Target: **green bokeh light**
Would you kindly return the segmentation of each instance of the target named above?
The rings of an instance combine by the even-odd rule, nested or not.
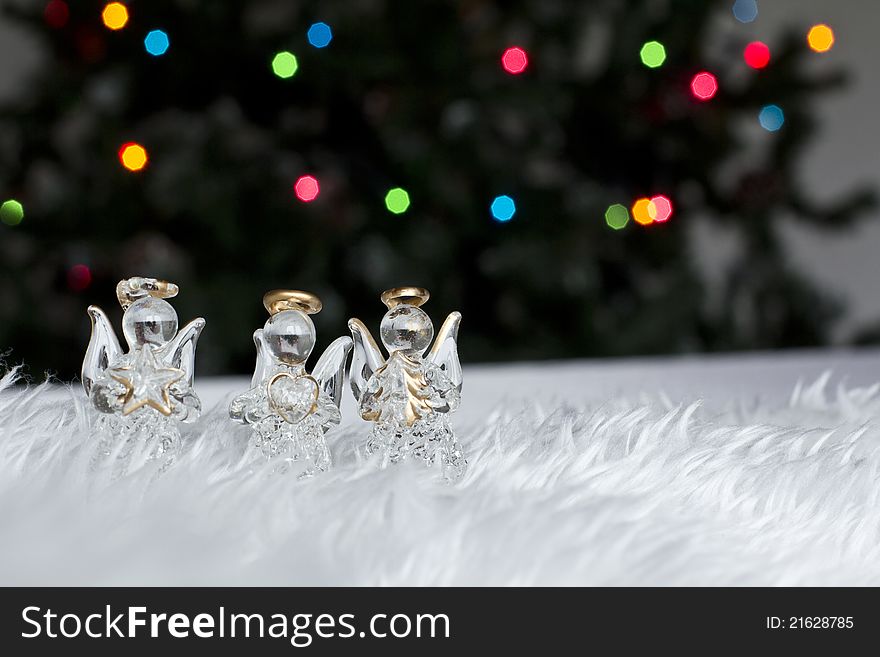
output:
[[[21,203],[13,199],[9,199],[0,205],[0,221],[10,226],[14,226],[20,224],[24,217],[24,210]]]
[[[285,79],[292,77],[296,72],[298,68],[297,58],[294,54],[287,51],[283,51],[276,54],[272,62],[272,68],[275,75]]]
[[[665,62],[666,56],[665,48],[659,41],[648,41],[642,47],[640,53],[641,60],[644,65],[650,68],[655,68],[659,67]]]
[[[605,213],[605,219],[608,226],[613,229],[619,230],[625,227],[628,223],[630,218],[628,209],[624,205],[618,204],[610,205]]]
[[[405,189],[397,187],[388,191],[385,198],[385,203],[388,210],[395,214],[400,214],[406,211],[410,204],[410,200],[409,195]]]

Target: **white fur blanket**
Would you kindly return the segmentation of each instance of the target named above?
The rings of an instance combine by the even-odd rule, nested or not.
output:
[[[690,387],[708,389],[691,370],[658,362],[638,369],[622,391],[588,364],[520,371],[520,379],[501,368],[465,368],[465,400],[471,376],[476,394],[456,422],[471,467],[456,486],[444,485],[435,473],[411,462],[381,470],[360,455],[366,425],[351,419],[331,441],[335,463],[332,471],[307,481],[274,474],[245,456],[248,431],[227,421],[223,402],[215,405],[184,437],[183,454],[161,477],[148,467],[113,482],[89,474],[84,457],[89,440],[85,398],[79,386],[16,387],[13,372],[0,381],[0,585],[239,585],[732,585],[880,585],[880,399],[877,387],[829,383],[827,375],[805,386],[775,382],[788,393],[761,398],[743,392],[767,384],[758,374],[743,375],[735,385],[717,370],[713,401],[700,403],[697,395],[679,391],[675,399],[653,388],[652,376],[691,377]],[[217,383],[203,398],[221,402],[245,384],[238,380]],[[566,380],[567,395],[541,387],[548,380]],[[542,389],[532,397],[523,394],[531,384]]]

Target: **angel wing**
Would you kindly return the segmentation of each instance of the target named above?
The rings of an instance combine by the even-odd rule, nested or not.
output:
[[[186,382],[191,386],[193,382],[195,353],[198,340],[206,322],[203,318],[196,318],[189,323],[167,344],[161,349],[160,359],[170,366],[184,371],[186,376]]]
[[[328,394],[338,408],[341,402],[346,362],[353,343],[351,338],[344,336],[333,341],[323,353],[317,362],[312,372],[312,376],[318,383],[320,388],[324,393]]]
[[[456,388],[460,391],[462,386],[462,375],[457,346],[458,333],[462,315],[458,312],[451,312],[444,322],[427,357],[429,361],[440,367]]]
[[[353,318],[347,323],[352,334],[353,344],[353,353],[349,376],[350,383],[355,399],[359,402],[362,394],[373,373],[383,365],[385,360],[378,346],[366,326],[358,319]]]
[[[251,387],[253,388],[265,383],[267,377],[273,365],[273,356],[269,351],[263,336],[263,327],[255,331],[253,335],[254,342],[257,352],[255,368],[252,378]]]
[[[91,322],[91,334],[82,367],[81,378],[86,394],[90,394],[91,388],[95,380],[122,352],[118,339],[106,314],[98,306],[89,306],[88,311]]]

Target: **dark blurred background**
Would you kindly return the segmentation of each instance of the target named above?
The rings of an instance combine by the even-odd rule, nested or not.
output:
[[[382,314],[379,291],[400,284],[426,285],[436,325],[453,308],[463,312],[462,359],[484,361],[780,348],[875,342],[880,308],[876,251],[880,244],[871,185],[878,177],[876,34],[880,11],[874,3],[726,0],[527,0],[515,2],[413,0],[234,1],[132,0],[127,25],[114,31],[102,24],[103,1],[5,1],[0,17],[0,322],[0,349],[36,374],[48,369],[67,379],[77,374],[88,336],[87,305],[96,302],[120,319],[113,288],[120,278],[143,274],[177,281],[182,291],[174,303],[183,322],[202,314],[209,322],[199,347],[199,374],[246,372],[253,367],[252,331],[266,320],[260,297],[270,287],[295,287],[317,291],[326,307],[316,319],[320,348],[343,331],[349,315],[375,326]],[[672,204],[668,221],[639,224],[630,210],[638,199],[661,196]],[[150,160],[140,172],[126,170],[118,153],[129,142],[144,146]],[[830,24],[836,39],[829,52],[813,52],[807,31],[818,22]],[[526,51],[529,65],[518,75],[505,71],[501,55],[514,45]],[[744,48],[756,40],[770,47],[770,64],[754,69],[744,59]],[[273,74],[273,57],[283,50],[295,54],[298,66],[292,78]],[[384,196],[397,186],[406,189],[411,203],[401,215],[388,211]],[[298,199],[294,183],[307,174],[317,179],[321,191],[311,203]],[[690,84],[702,71],[717,79],[717,94],[702,101]],[[318,20],[330,26],[333,38],[325,48],[309,44],[308,29]],[[159,55],[148,53],[144,38],[154,29],[167,33],[171,47]],[[513,198],[516,213],[506,222],[492,215],[493,198]],[[642,46],[651,40],[663,44],[666,59],[659,66],[656,45],[641,61]]]

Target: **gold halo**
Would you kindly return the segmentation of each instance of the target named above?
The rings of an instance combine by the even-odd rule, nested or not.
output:
[[[164,280],[157,280],[155,289],[150,288],[148,291],[149,295],[154,297],[163,299],[175,297],[178,293],[179,289],[177,285]]]
[[[122,308],[126,311],[138,298],[143,298],[144,294],[135,295],[133,292],[145,292],[146,296],[150,296],[155,298],[164,299],[175,297],[179,291],[179,287],[175,284],[164,280],[139,277],[120,280],[116,288],[117,298]],[[135,290],[131,289],[130,282],[136,278],[140,278],[142,285]]]
[[[381,301],[390,309],[400,305],[409,305],[418,307],[427,302],[430,297],[429,291],[421,287],[408,286],[404,287],[397,287],[386,290],[381,294]]]
[[[286,310],[299,310],[309,315],[319,313],[323,306],[321,300],[315,295],[308,292],[297,290],[288,290],[278,289],[267,292],[263,297],[263,305],[270,314],[273,315]]]

